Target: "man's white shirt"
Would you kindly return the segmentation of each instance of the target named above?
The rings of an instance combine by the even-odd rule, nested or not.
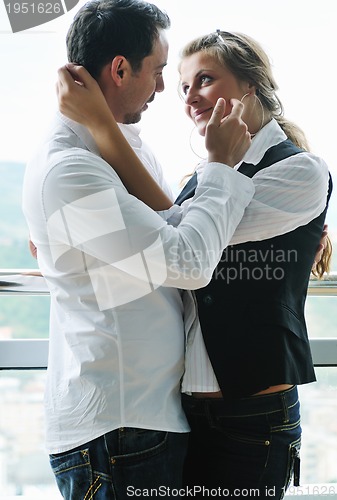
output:
[[[49,286],[51,299],[49,357],[45,398],[46,418],[46,445],[50,454],[67,451],[119,427],[135,427],[186,433],[189,429],[180,402],[180,384],[184,371],[184,317],[188,331],[196,324],[191,307],[184,312],[180,289],[195,289],[207,285],[224,248],[230,240],[234,231],[254,193],[253,181],[221,164],[210,164],[206,166],[194,200],[179,226],[175,228],[164,220],[174,209],[159,215],[128,193],[114,170],[101,158],[91,137],[84,127],[58,115],[44,142],[26,169],[23,192],[23,207],[32,240],[37,245],[39,266]],[[131,126],[122,128],[128,139],[158,182],[169,192],[160,168],[150,151],[141,143],[137,130]]]

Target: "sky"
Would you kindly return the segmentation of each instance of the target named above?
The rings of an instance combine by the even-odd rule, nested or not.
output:
[[[143,139],[151,146],[162,165],[167,179],[175,190],[182,176],[192,170],[199,159],[192,151],[189,143],[193,126],[184,114],[182,103],[177,93],[179,51],[186,42],[197,36],[220,29],[244,32],[259,41],[271,59],[275,77],[280,89],[278,93],[284,105],[286,117],[294,121],[304,129],[314,152],[325,159],[332,172],[336,172],[335,135],[336,98],[333,93],[336,73],[336,40],[337,0],[240,0],[240,2],[223,0],[151,0],[170,15],[172,25],[168,33],[170,48],[168,65],[163,72],[167,89],[155,99],[144,114],[141,122]],[[44,132],[57,107],[55,88],[58,68],[66,62],[65,35],[75,13],[85,2],[80,0],[78,4],[64,16],[38,27],[18,33],[12,34],[4,5],[0,3],[0,134],[1,140],[0,161],[26,161],[37,147]],[[198,134],[193,134],[191,139],[194,149],[199,151]]]

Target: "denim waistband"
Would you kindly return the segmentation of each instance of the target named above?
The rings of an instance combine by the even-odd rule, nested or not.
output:
[[[265,414],[278,412],[294,406],[298,403],[298,395],[297,386],[280,392],[231,400],[212,398],[195,398],[182,393],[183,407],[187,414],[202,414],[210,412],[215,416],[218,414],[220,415],[237,416]]]

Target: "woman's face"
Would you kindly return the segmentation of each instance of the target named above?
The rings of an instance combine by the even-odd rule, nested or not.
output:
[[[249,89],[250,84],[238,81],[230,71],[209,54],[203,52],[199,52],[183,59],[180,66],[181,86],[181,90],[185,99],[185,111],[195,124],[200,134],[205,136],[206,127],[218,98],[222,96],[226,101],[225,117],[229,114],[232,107],[229,101],[233,98],[240,100]]]

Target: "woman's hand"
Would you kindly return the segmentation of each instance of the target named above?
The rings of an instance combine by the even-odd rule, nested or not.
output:
[[[34,243],[33,243],[31,239],[30,238],[28,243],[30,254],[31,254],[33,258],[37,259],[37,248]]]
[[[314,268],[317,264],[321,259],[324,251],[327,246],[328,232],[328,226],[329,225],[325,224],[323,230],[319,244],[317,248],[317,249],[314,261]]]
[[[88,72],[83,66],[68,64],[58,69],[58,80],[56,86],[60,112],[73,120],[80,123],[85,126],[92,132],[106,125],[110,126],[114,118],[108,106],[105,98],[97,82]]]
[[[222,163],[232,167],[242,160],[251,143],[251,137],[246,124],[242,121],[243,104],[239,101],[235,99],[231,99],[232,108],[231,113],[224,117],[226,103],[224,99],[220,98],[215,106],[211,117],[206,128],[205,144],[209,154],[208,161],[214,161]]]
[[[329,273],[330,269],[330,264],[332,249],[332,244],[328,232],[328,225],[325,223],[322,233],[320,241],[316,251],[314,262],[312,268],[312,274],[316,277],[320,279],[324,276],[324,273]]]

